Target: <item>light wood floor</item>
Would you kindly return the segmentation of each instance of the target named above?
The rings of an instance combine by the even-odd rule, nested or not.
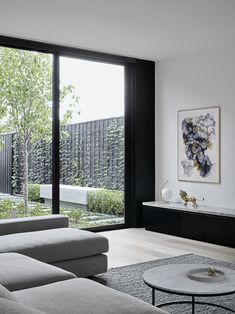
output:
[[[176,256],[184,254],[192,253],[235,263],[235,249],[201,242],[163,234],[147,231],[141,228],[133,228],[129,229],[125,229],[104,232],[100,233],[104,235],[109,239],[110,249],[108,254],[109,268],[122,266],[158,259]]]

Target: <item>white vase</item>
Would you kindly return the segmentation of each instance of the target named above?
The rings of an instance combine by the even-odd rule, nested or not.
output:
[[[170,200],[173,195],[173,191],[169,188],[165,187],[167,188],[163,188],[160,193],[161,199],[162,201],[166,202]]]

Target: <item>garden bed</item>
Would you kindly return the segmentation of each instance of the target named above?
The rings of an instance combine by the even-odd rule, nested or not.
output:
[[[63,214],[69,217],[70,226],[74,228],[85,228],[97,226],[124,223],[124,218],[118,215],[96,212],[91,210],[77,209],[67,209],[61,208],[60,210],[61,214]],[[0,219],[17,218],[26,216],[24,211],[23,196],[19,195],[0,194]],[[29,201],[29,212],[28,216],[36,216],[51,215],[51,208],[42,203],[37,202]]]

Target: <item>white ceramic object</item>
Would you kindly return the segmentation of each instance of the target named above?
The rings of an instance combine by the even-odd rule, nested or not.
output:
[[[173,194],[173,191],[169,188],[165,187],[167,188],[164,188],[162,189],[160,195],[161,193],[161,197],[162,201],[166,201],[166,202],[170,200]]]

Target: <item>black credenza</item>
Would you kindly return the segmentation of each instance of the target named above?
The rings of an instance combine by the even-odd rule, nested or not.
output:
[[[144,227],[148,230],[181,237],[202,241],[206,242],[230,247],[235,248],[235,218],[233,217],[215,215],[206,213],[197,213],[188,209],[182,210],[167,208],[163,208],[160,206],[154,206],[143,205],[143,219]]]

